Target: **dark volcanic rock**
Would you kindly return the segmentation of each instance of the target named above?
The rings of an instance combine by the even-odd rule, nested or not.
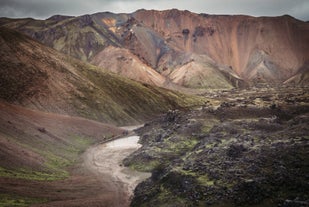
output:
[[[214,110],[178,111],[177,115],[171,111],[161,118],[148,124],[145,128],[138,131],[142,136],[143,147],[128,159],[131,166],[142,165],[148,169],[153,163],[152,170],[153,174],[152,178],[137,186],[133,200],[132,206],[264,206],[308,206],[308,197],[307,193],[309,189],[308,164],[308,130],[309,104],[298,103],[291,105],[284,104],[284,98],[293,92],[297,98],[308,96],[300,91],[286,89],[282,90],[276,89],[281,98],[275,100],[281,111],[267,107],[274,101],[274,95],[264,100],[263,104],[252,107],[248,101],[249,106],[243,107],[240,103],[234,104],[233,100],[241,100],[236,97],[242,92],[235,92],[223,95],[220,98],[224,106]],[[150,156],[151,165],[140,158]],[[259,91],[250,93],[254,101],[254,96],[259,96]],[[289,118],[281,115],[289,114]],[[222,119],[223,112],[226,118]]]

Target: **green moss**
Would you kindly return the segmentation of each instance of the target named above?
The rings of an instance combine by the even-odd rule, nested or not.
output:
[[[209,133],[209,132],[213,127],[215,125],[219,123],[219,120],[217,119],[208,119],[203,122],[202,130],[201,128],[202,133]]]
[[[193,148],[198,142],[196,139],[192,138],[183,138],[185,139],[180,139],[176,142],[169,140],[171,139],[167,139],[163,142],[166,144],[162,150],[168,151],[176,153],[182,153]]]
[[[42,166],[42,170],[24,169],[26,168],[10,169],[0,168],[0,177],[6,177],[23,179],[30,180],[49,180],[47,181],[63,179],[67,178],[69,174],[66,169],[73,164],[81,153],[89,146],[95,141],[89,137],[73,134],[67,136],[67,143],[50,144],[37,139],[27,139],[32,141],[26,144],[21,142],[25,140],[19,140],[13,137],[10,137],[10,141],[17,145],[21,146],[21,147],[36,153],[42,156],[45,160]],[[108,133],[107,136],[111,136]]]
[[[204,98],[202,97],[185,95],[180,93],[133,81],[111,73],[100,68],[80,62],[67,57],[66,61],[69,61],[74,67],[79,69],[77,72],[88,79],[90,81],[82,84],[78,81],[75,85],[78,85],[78,91],[75,95],[75,99],[72,99],[72,103],[77,110],[76,112],[85,117],[102,121],[123,125],[129,123],[136,123],[149,118],[156,114],[165,112],[170,109],[184,107],[189,107],[204,104]],[[92,84],[87,84],[91,82]]]
[[[160,165],[160,162],[157,160],[152,160],[147,162],[141,163],[142,162],[137,163],[137,162],[130,164],[130,166],[129,167],[134,170],[144,172],[150,172],[156,168]]]
[[[82,148],[73,147],[72,145],[68,146],[63,146],[56,148],[58,146],[50,146],[46,148],[35,148],[34,146],[30,146],[22,144],[22,146],[28,149],[41,155],[45,160],[43,165],[44,169],[43,172],[35,171],[27,169],[18,169],[10,170],[0,167],[0,177],[11,177],[30,180],[57,180],[67,178],[70,174],[65,170],[68,166],[72,165],[80,152]],[[80,144],[86,148],[88,141],[79,140],[79,144]]]
[[[210,180],[207,174],[201,175],[196,172],[189,170],[184,170],[180,167],[177,167],[176,169],[175,167],[175,171],[183,175],[194,177],[198,182],[200,185],[207,186],[213,186],[215,182],[213,181],[215,180]]]
[[[29,206],[33,204],[43,203],[47,201],[46,199],[36,198],[24,197],[12,195],[4,194],[0,194],[0,206],[3,207],[24,207]]]
[[[174,196],[176,195],[168,189],[163,186],[165,185],[160,185],[160,191],[157,198],[155,203],[161,204],[159,205],[163,207],[174,206],[184,206],[186,202],[186,200],[185,199],[178,196]]]
[[[74,135],[74,134],[68,137],[73,140],[76,146],[77,150],[83,151],[84,150],[89,146],[94,143],[94,140],[88,137],[79,135]],[[113,135],[107,134],[105,135],[101,135],[104,137],[108,137]]]
[[[63,173],[56,172],[58,173],[48,173],[36,171],[34,171],[26,169],[21,169],[11,170],[0,167],[0,177],[14,178],[21,179],[29,180],[48,181],[59,180],[68,177],[68,173],[65,171],[61,172]]]
[[[226,79],[224,75],[217,69],[217,67],[211,64],[205,64],[204,67],[207,67],[207,72],[203,73],[204,72],[199,72],[194,75],[191,76],[191,78],[187,78],[184,83],[184,86],[191,88],[196,88],[196,89],[200,88],[215,89],[230,89],[234,88],[230,81]]]
[[[45,166],[50,170],[51,170],[56,173],[60,175],[60,177],[67,177],[68,175],[67,171],[65,170],[64,169],[69,166],[72,165],[74,160],[68,160],[64,158],[53,154],[49,152],[50,153],[46,153],[45,156],[47,159],[47,163],[46,161]],[[76,156],[77,158],[77,155]]]
[[[197,181],[202,185],[207,186],[212,186],[214,185],[214,181],[209,179],[207,175],[200,175],[197,177]]]

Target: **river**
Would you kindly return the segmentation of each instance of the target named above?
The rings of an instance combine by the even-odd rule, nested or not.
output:
[[[113,196],[111,199],[111,207],[122,207],[129,206],[134,190],[137,184],[148,178],[152,174],[134,171],[122,165],[122,160],[136,150],[142,146],[138,144],[139,136],[134,135],[118,139],[102,144],[96,145],[88,149],[83,156],[84,160],[84,166],[100,178],[103,186],[113,192]],[[122,127],[128,130],[132,130],[137,127]]]

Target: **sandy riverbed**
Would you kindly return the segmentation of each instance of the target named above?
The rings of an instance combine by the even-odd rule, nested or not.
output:
[[[141,146],[138,142],[139,136],[129,136],[98,145],[92,147],[87,150],[84,155],[84,166],[92,172],[96,176],[100,177],[100,180],[105,189],[107,187],[112,196],[109,201],[112,207],[122,207],[129,206],[131,197],[133,196],[133,192],[137,184],[149,177],[151,173],[145,173],[134,171],[122,165],[122,160]],[[127,127],[125,129],[131,130],[135,127]]]

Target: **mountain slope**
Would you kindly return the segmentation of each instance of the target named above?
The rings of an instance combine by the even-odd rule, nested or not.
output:
[[[288,16],[276,17],[262,17],[258,18],[246,16],[220,16],[200,14],[196,14],[186,11],[171,10],[163,11],[154,11],[140,10],[132,14],[137,21],[142,21],[144,25],[151,27],[158,33],[163,34],[169,45],[173,45],[183,51],[192,52],[199,54],[207,54],[218,63],[231,66],[236,73],[241,77],[247,80],[251,80],[256,77],[249,76],[250,72],[253,68],[248,67],[254,59],[256,53],[266,53],[271,64],[279,66],[274,69],[281,73],[281,77],[271,76],[281,81],[294,74],[305,62],[309,57],[308,46],[309,40],[308,35],[309,31],[309,27],[308,23],[300,21]],[[263,69],[259,72],[263,75]],[[266,60],[262,56],[261,60]],[[269,70],[273,69],[270,65]]]
[[[307,86],[309,81],[309,64],[307,63],[308,64],[304,64],[304,66],[300,68],[298,72],[293,76],[284,83],[302,86]]]
[[[175,107],[184,106],[196,100],[196,99],[173,92],[128,80],[101,69],[66,56],[38,43],[23,35],[11,30],[1,28],[0,33],[0,45],[1,49],[0,66],[1,83],[0,92],[0,98],[6,101],[39,110],[84,117],[105,122],[117,124],[133,124],[144,120],[156,114]]]
[[[0,101],[0,189],[0,206],[28,206],[32,204],[40,203],[41,207],[43,202],[47,206],[55,206],[46,204],[49,202],[60,202],[59,206],[72,206],[72,203],[88,206],[97,205],[108,200],[106,192],[98,182],[100,182],[92,174],[84,173],[85,169],[79,166],[80,155],[91,145],[97,143],[109,140],[118,136],[123,136],[124,130],[113,126],[82,118],[43,112],[5,103]],[[73,169],[78,165],[78,171]]]
[[[106,68],[113,72],[128,78],[142,82],[147,83],[152,85],[163,86],[166,80],[166,78],[150,67],[145,64],[128,50],[123,48],[118,48],[110,46],[97,54],[91,62],[92,64]]]
[[[131,57],[137,57],[141,60],[136,67],[144,67],[150,71],[155,70],[168,79],[171,72],[187,62],[186,58],[192,56],[206,56],[218,66],[214,69],[215,74],[210,74],[198,83],[203,88],[216,88],[218,84],[202,84],[213,76],[223,76],[220,67],[227,67],[232,69],[232,73],[227,76],[234,77],[233,73],[250,84],[258,82],[273,84],[281,83],[295,75],[303,65],[308,63],[309,55],[309,22],[303,22],[289,16],[273,17],[254,17],[237,15],[233,16],[198,14],[174,9],[165,11],[147,10],[139,10],[131,14],[115,14],[107,12],[76,17],[54,16],[46,20],[20,19],[15,20],[2,18],[0,24],[10,28],[16,29],[60,51],[83,60],[91,61],[95,64],[105,67],[112,64],[121,65],[117,59],[108,59],[102,55],[111,52],[110,46],[126,50],[125,54]],[[137,80],[149,83],[153,77],[153,72],[145,76],[145,71],[139,70],[137,75],[133,77]],[[229,85],[222,84],[228,88],[235,87],[236,79],[228,79]],[[127,63],[123,63],[122,70],[131,68]],[[123,75],[128,75],[128,72],[118,72]]]
[[[187,60],[186,61],[172,70],[168,71],[168,70],[163,73],[167,73],[167,77],[173,81],[173,82],[186,87],[193,88],[227,89],[230,89],[235,87],[239,87],[244,85],[243,80],[236,74],[230,68],[222,66],[216,64],[212,59],[205,55],[186,55],[189,56],[183,60]]]
[[[58,179],[66,176],[63,168],[77,159],[77,155],[92,143],[116,136],[122,134],[123,130],[109,125],[82,118],[43,112],[1,102],[0,103],[0,140],[1,144],[0,149],[0,154],[1,158],[0,165],[0,175],[6,177],[14,177],[26,179],[49,180]],[[4,169],[16,170],[20,173],[14,174]],[[44,174],[30,174],[36,171],[46,172]]]

